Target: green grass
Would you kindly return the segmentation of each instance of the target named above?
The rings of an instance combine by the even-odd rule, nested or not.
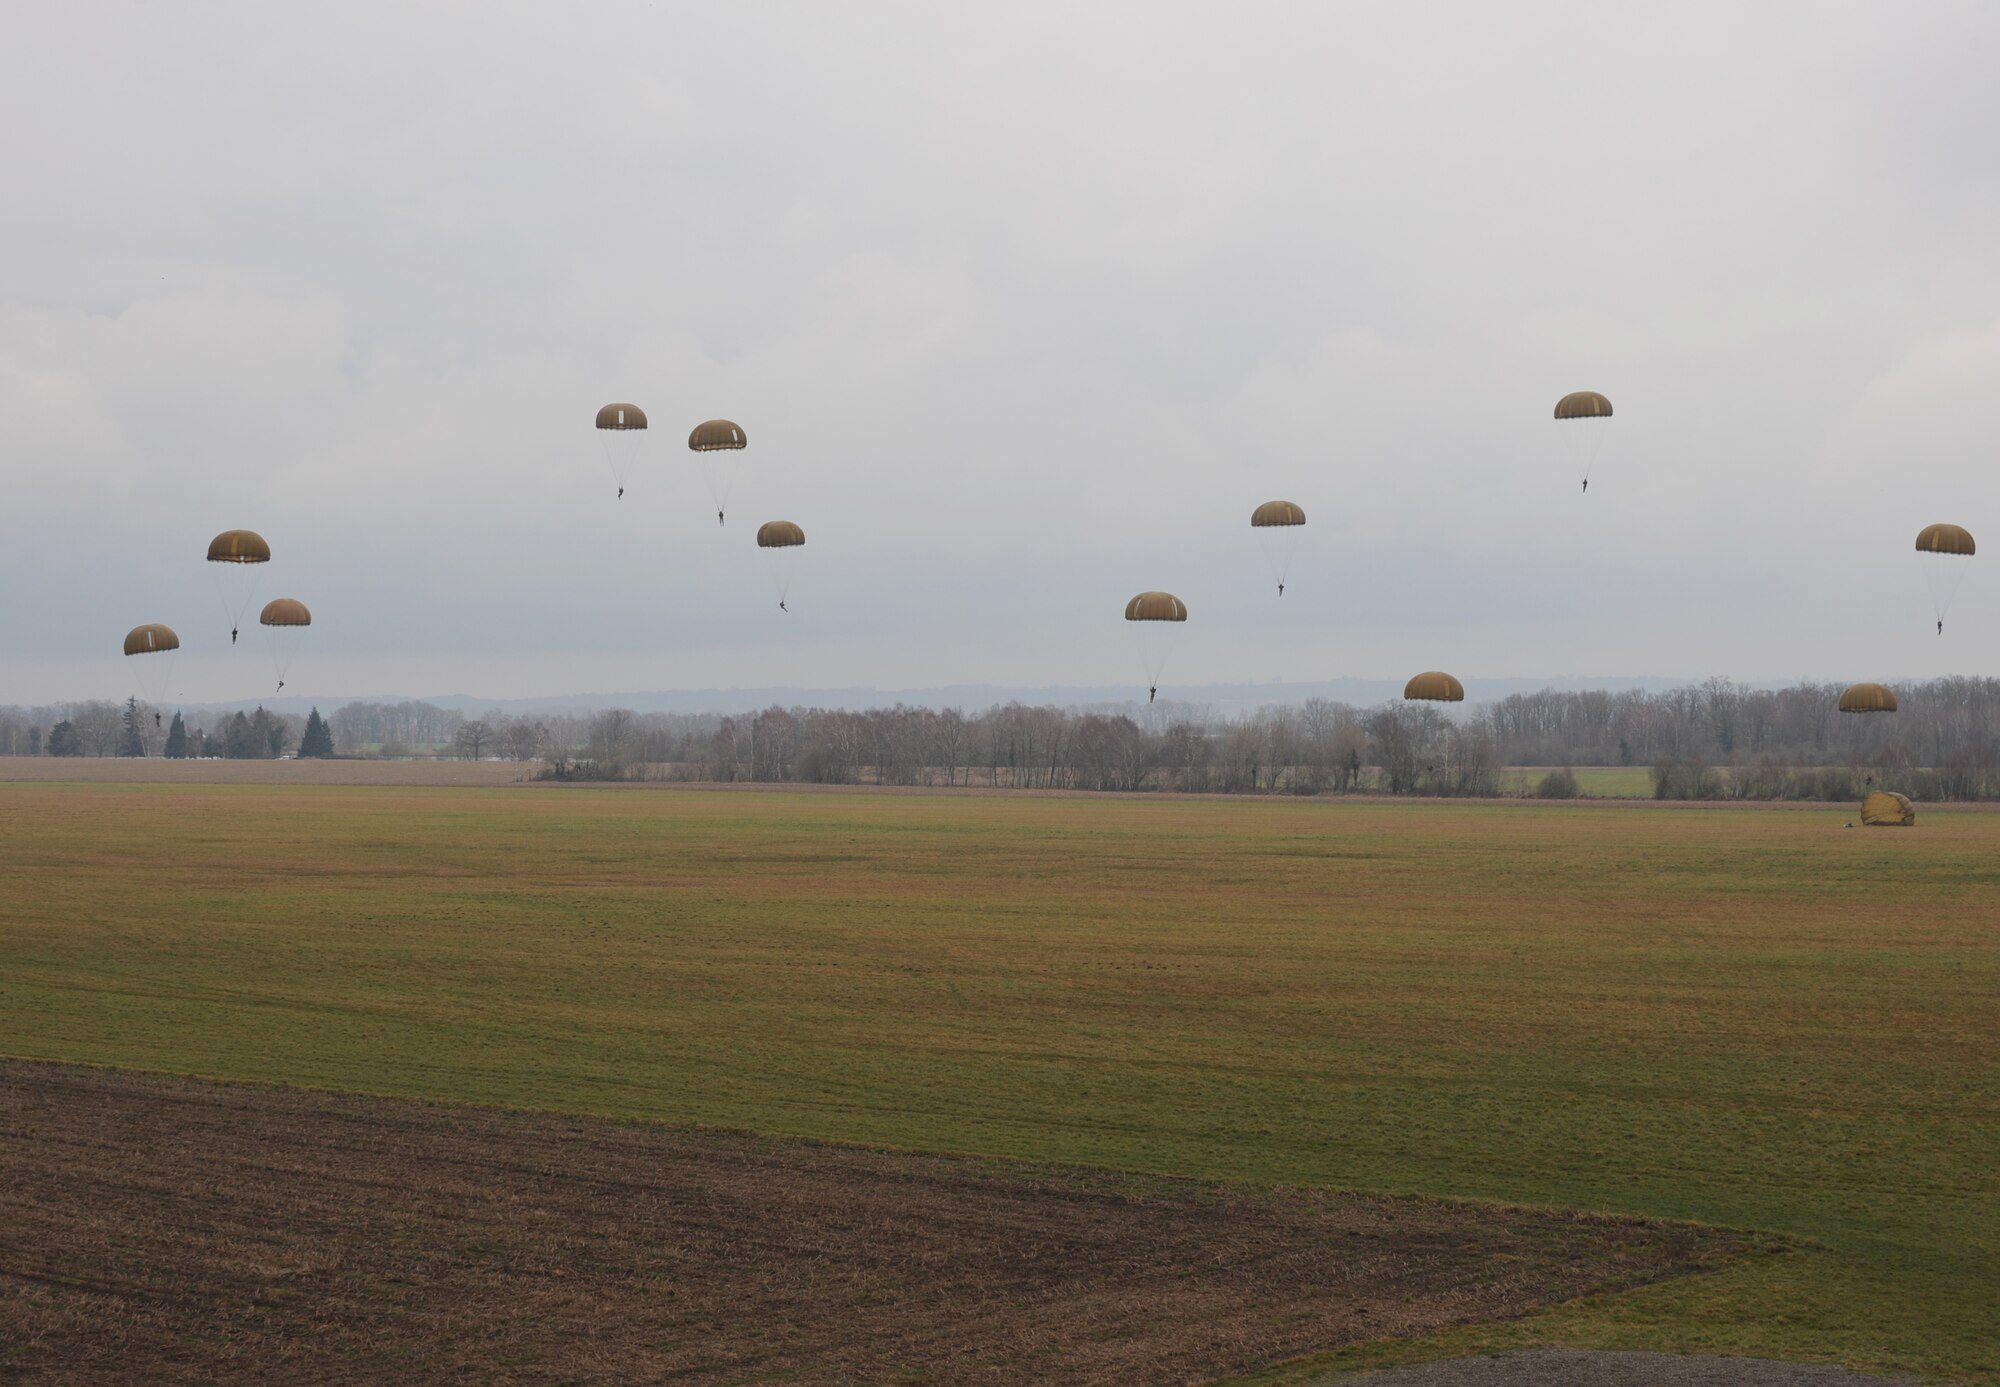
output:
[[[1616,798],[1652,798],[1653,786],[1649,769],[1645,767],[1607,766],[1571,767],[1582,796]],[[1506,767],[1499,772],[1498,787],[1504,793],[1532,793],[1543,778],[1555,767]]]
[[[557,789],[0,785],[0,1052],[1161,1171],[1611,1210],[1783,1231],[1809,1250],[1450,1337],[1462,1349],[1544,1341],[1816,1358],[2000,1384],[2000,814],[1927,811],[1917,830],[1842,830],[1852,810],[1074,799]]]

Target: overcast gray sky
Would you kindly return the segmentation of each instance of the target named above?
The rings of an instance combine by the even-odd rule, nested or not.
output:
[[[272,6],[7,4],[0,91],[7,189],[0,207],[0,702],[126,693],[118,641],[138,621],[167,621],[183,635],[178,698],[256,697],[268,681],[255,643],[233,653],[203,551],[217,529],[254,527],[274,545],[265,592],[308,601],[316,624],[293,669],[295,691],[491,694],[745,685],[1143,684],[1121,607],[1140,588],[1174,590],[1191,608],[1167,681],[1646,673],[1847,679],[1991,671],[2000,642],[2000,551],[1972,559],[1943,638],[1935,636],[1913,534],[1947,518],[2000,547],[2000,83],[2000,7],[1988,4],[923,4]],[[684,437],[709,416],[737,419],[750,435],[727,526],[718,529]],[[1619,413],[1584,497],[1549,412],[1559,394],[1601,389]],[[617,502],[590,420],[608,399],[646,408],[652,449]],[[1246,520],[1278,496],[1309,512],[1287,596],[1276,598]],[[785,517],[809,534],[786,617],[751,541],[757,521]]]

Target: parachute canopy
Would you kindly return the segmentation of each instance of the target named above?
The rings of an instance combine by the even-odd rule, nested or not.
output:
[[[1253,512],[1250,523],[1256,528],[1291,526],[1299,526],[1305,523],[1306,518],[1302,508],[1289,501],[1269,501],[1258,506]]]
[[[767,522],[760,526],[756,536],[757,546],[764,548],[782,548],[804,545],[805,538],[802,528],[793,522],[781,520]]]
[[[1610,418],[1614,412],[1611,403],[1603,394],[1593,391],[1580,391],[1567,394],[1558,401],[1554,410],[1554,419]]]
[[[689,435],[688,445],[691,450],[698,452],[741,449],[747,447],[747,437],[742,429],[731,421],[718,419],[706,421],[696,426]]]
[[[129,656],[177,650],[180,644],[177,634],[167,625],[156,623],[148,623],[133,628],[124,639],[123,654]]]
[[[648,426],[646,415],[639,407],[631,404],[614,402],[603,406],[596,414],[595,427],[601,430],[645,430]]]
[[[1894,693],[1887,687],[1878,683],[1863,682],[1850,686],[1839,696],[1838,711],[1846,713],[1896,712],[1898,705]]]
[[[1865,797],[1861,812],[1863,824],[1867,826],[1914,826],[1916,819],[1915,807],[1908,797],[1898,792],[1875,791]]]
[[[1408,700],[1459,702],[1464,700],[1464,690],[1460,681],[1452,675],[1439,671],[1427,671],[1411,678],[1406,685],[1403,697]]]
[[[1180,599],[1169,593],[1158,591],[1147,591],[1139,594],[1129,601],[1125,610],[1125,620],[1130,621],[1160,621],[1183,622],[1187,619],[1187,608]]]
[[[1969,556],[1975,553],[1975,544],[1973,538],[1967,530],[1955,524],[1941,523],[1925,526],[1917,537],[1915,547],[1918,552]]]
[[[278,598],[266,604],[260,614],[260,623],[265,626],[310,626],[311,616],[306,605],[296,599]]]
[[[242,564],[269,562],[272,555],[267,542],[256,532],[245,529],[231,529],[217,535],[210,543],[207,554],[207,561]]]

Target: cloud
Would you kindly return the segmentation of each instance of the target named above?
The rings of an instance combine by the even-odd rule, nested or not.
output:
[[[198,552],[215,529],[253,524],[274,542],[270,581],[312,602],[317,626],[294,671],[304,687],[356,688],[350,670],[493,693],[666,685],[1110,682],[1133,674],[1117,613],[1133,590],[1167,586],[1196,612],[1174,666],[1182,679],[1589,670],[1761,676],[1966,670],[2000,633],[2000,586],[1968,578],[1952,642],[1922,642],[1920,575],[1902,592],[1858,579],[1922,509],[1981,526],[2000,278],[1990,259],[2000,201],[1984,144],[2000,99],[1976,71],[2000,29],[1987,7],[1374,6],[824,7],[594,9],[587,21],[531,6],[303,13],[239,5],[28,13],[0,62],[0,114],[23,138],[0,255],[0,424],[12,453],[0,533],[2,699],[117,692],[116,637],[138,619],[184,625],[195,697],[235,693]],[[1578,496],[1548,408],[1576,387],[1609,392],[1620,416],[1588,498]],[[719,527],[682,440],[693,422],[721,414],[750,431],[728,526]],[[607,398],[648,408],[652,450],[617,503],[587,421]],[[1282,605],[1246,532],[1249,509],[1282,495],[1312,516]],[[775,611],[749,535],[774,515],[808,529],[792,620]]]

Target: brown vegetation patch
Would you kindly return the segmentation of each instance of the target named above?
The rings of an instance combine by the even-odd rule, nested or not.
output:
[[[0,757],[0,782],[143,784],[426,786],[480,786],[512,784],[539,767],[535,764],[457,760],[341,760],[312,758],[300,760],[40,757]]]
[[[1727,1235],[1681,1226],[906,1154],[748,1136],[16,1062],[0,1062],[0,1369],[40,1383],[460,1380],[493,1383],[624,1381],[1183,1383],[1332,1347],[1524,1312],[1549,1301],[1711,1266],[1744,1245]]]

